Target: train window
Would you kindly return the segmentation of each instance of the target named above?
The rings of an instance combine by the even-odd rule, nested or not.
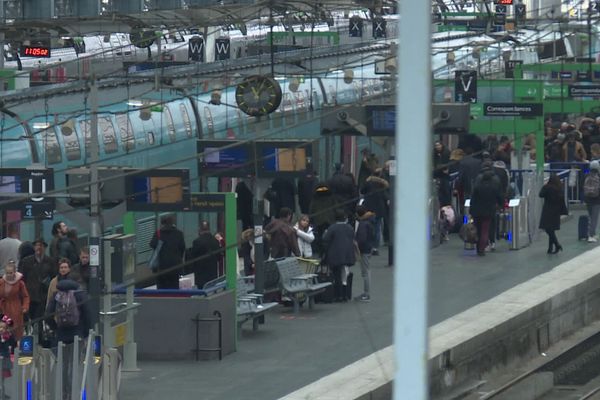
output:
[[[148,144],[150,145],[154,145],[155,141],[155,136],[153,131],[149,131],[147,132],[147,136]]]
[[[214,124],[211,112],[209,108],[210,107],[204,107],[204,116],[206,120],[207,127],[209,136],[214,138]]]
[[[81,151],[80,146],[79,139],[75,131],[74,121],[70,120],[63,123],[60,127],[60,131],[62,134],[63,142],[65,147],[65,151],[66,157],[68,161],[73,161],[81,159]]]
[[[251,134],[255,132],[256,126],[256,122],[255,118],[251,117],[247,117],[245,122],[246,128],[246,132],[247,134]]]
[[[316,109],[320,108],[320,101],[319,96],[317,91],[315,90],[313,93],[312,102],[313,110]]]
[[[292,100],[290,93],[285,93],[282,101],[284,116],[285,125],[290,125],[294,123],[294,118]]]
[[[172,115],[169,108],[165,106],[164,110],[166,117],[167,130],[170,141],[171,143],[176,142],[177,138],[176,132],[173,120]]]
[[[54,128],[49,128],[42,131],[42,138],[44,146],[46,153],[46,159],[48,164],[54,164],[62,162],[62,156],[60,146]]]
[[[295,93],[296,101],[296,108],[298,116],[298,121],[302,121],[306,120],[308,116],[307,109],[308,108],[306,102],[305,97],[303,92],[297,92]]]
[[[132,126],[131,122],[127,114],[117,114],[116,117],[117,124],[120,134],[122,144],[124,148],[127,152],[135,148],[135,137]]]
[[[355,81],[353,85],[355,100],[362,100],[362,95],[363,97],[361,84]]]
[[[330,104],[334,105],[337,104],[337,95],[335,89],[332,85],[329,85],[329,98],[327,99],[329,103]]]
[[[275,113],[270,114],[270,119],[272,120],[273,128],[277,129],[278,128],[282,128],[282,123],[283,115],[279,108],[274,112]]]
[[[244,134],[244,119],[240,110],[238,108],[237,112],[238,130],[238,135],[240,135],[240,136]]]
[[[118,149],[117,144],[117,140],[115,130],[112,121],[110,117],[98,117],[98,127],[99,133],[102,137],[104,146],[104,152],[107,154],[116,152]]]
[[[89,120],[83,120],[79,122],[80,130],[83,134],[85,146],[86,157],[90,157],[91,137],[91,121]]]
[[[180,104],[179,106],[186,134],[189,138],[193,137],[193,133],[192,124],[188,113],[185,105],[184,104]]]

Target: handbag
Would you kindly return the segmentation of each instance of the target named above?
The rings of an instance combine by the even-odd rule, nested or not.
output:
[[[157,230],[157,234],[159,238],[156,247],[153,252],[148,261],[148,268],[150,268],[153,272],[157,271],[160,264],[159,261],[159,256],[163,245],[163,241],[160,238],[160,234]]]

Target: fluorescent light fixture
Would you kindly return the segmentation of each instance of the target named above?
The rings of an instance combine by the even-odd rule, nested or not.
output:
[[[50,124],[47,122],[35,122],[32,124],[33,128],[33,129],[37,129],[41,130],[46,129],[50,127]]]
[[[137,100],[131,99],[133,100],[129,100],[127,104],[130,106],[136,107],[140,107],[144,105],[144,102],[141,100]]]

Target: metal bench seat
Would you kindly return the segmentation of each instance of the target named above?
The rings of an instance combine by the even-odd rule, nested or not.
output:
[[[289,257],[275,260],[280,276],[280,285],[282,289],[288,296],[292,300],[294,308],[294,313],[299,313],[300,302],[306,296],[308,300],[309,309],[312,309],[314,301],[313,297],[318,294],[324,292],[326,288],[333,284],[330,282],[318,282],[316,274],[306,274],[302,269],[298,260],[294,257]]]
[[[246,321],[253,320],[253,331],[258,330],[259,323],[264,323],[264,314],[269,310],[279,305],[277,302],[263,303],[263,294],[251,293],[254,289],[254,276],[248,276],[237,279],[237,309],[236,309],[238,328],[238,335],[241,331],[242,326]]]

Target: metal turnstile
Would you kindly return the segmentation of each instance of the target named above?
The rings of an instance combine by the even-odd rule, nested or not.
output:
[[[531,243],[529,231],[528,216],[528,206],[526,197],[521,197],[509,200],[509,206],[508,210],[509,214],[509,231],[507,237],[509,244],[509,248],[512,250],[517,250],[527,246]]]

